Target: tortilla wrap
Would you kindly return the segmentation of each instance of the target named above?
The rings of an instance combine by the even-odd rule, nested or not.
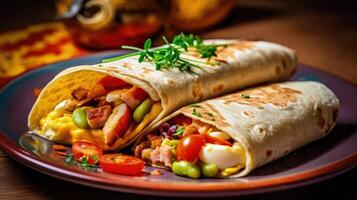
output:
[[[297,59],[293,51],[280,45],[262,41],[254,42],[230,40],[210,40],[203,42],[215,44],[231,44],[225,47],[219,47],[217,51],[217,56],[211,60],[216,65],[199,64],[203,69],[193,68],[194,73],[179,71],[177,68],[161,70],[155,70],[155,66],[152,63],[146,62],[139,63],[137,56],[126,58],[118,61],[93,65],[73,67],[63,71],[44,87],[33,107],[29,115],[28,124],[30,130],[43,136],[40,130],[40,120],[50,112],[60,102],[70,97],[72,91],[79,87],[90,88],[94,86],[103,76],[109,75],[123,80],[146,91],[154,101],[161,101],[161,112],[142,130],[138,133],[132,134],[126,134],[123,138],[119,138],[113,146],[106,148],[112,150],[127,146],[141,134],[145,132],[161,119],[181,107],[193,102],[197,102],[245,87],[266,82],[270,82],[286,80],[292,75],[296,68]],[[183,56],[194,60],[201,60],[195,51],[191,51]],[[63,141],[47,137],[48,139],[61,142]],[[71,142],[77,139],[71,138]]]
[[[210,125],[228,134],[244,149],[245,163],[241,171],[230,177],[239,177],[244,176],[256,168],[286,155],[294,150],[311,142],[319,139],[327,135],[335,126],[339,108],[339,101],[331,90],[321,83],[315,82],[288,82],[267,85],[238,92],[199,103],[194,106],[186,106],[168,116],[152,127],[155,131],[160,125],[181,114]],[[198,112],[202,116],[196,116]]]

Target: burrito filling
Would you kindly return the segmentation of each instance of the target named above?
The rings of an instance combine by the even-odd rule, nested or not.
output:
[[[245,167],[245,152],[239,143],[235,141],[227,134],[210,125],[188,117],[181,114],[166,122],[160,125],[158,129],[147,134],[145,139],[140,144],[135,147],[135,156],[139,157],[147,163],[156,166],[170,168],[175,174],[192,178],[207,177],[226,177],[239,172]]]
[[[71,92],[71,97],[59,103],[46,117],[42,118],[40,122],[42,134],[51,140],[61,142],[72,144],[77,141],[83,140],[96,143],[104,149],[109,149],[119,139],[126,137],[133,137],[158,116],[162,109],[160,101],[154,102],[143,89],[132,85],[121,80],[110,76],[105,76],[92,88],[87,88],[79,87]]]

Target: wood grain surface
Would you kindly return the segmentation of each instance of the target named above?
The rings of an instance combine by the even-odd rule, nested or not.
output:
[[[356,85],[357,81],[357,18],[355,14],[351,13],[348,5],[345,7],[327,8],[320,10],[311,5],[307,8],[303,5],[278,4],[271,1],[251,1],[255,3],[245,3],[248,1],[242,1],[225,23],[202,34],[206,38],[235,38],[260,39],[280,43],[297,51],[300,62],[311,65],[324,71],[342,78]],[[0,152],[0,199],[104,199],[165,199],[163,198],[111,192],[82,186],[56,179],[34,171],[15,162]],[[345,199],[357,199],[356,184],[356,169],[326,182],[291,190],[244,197],[238,199]],[[351,182],[355,184],[346,184]]]

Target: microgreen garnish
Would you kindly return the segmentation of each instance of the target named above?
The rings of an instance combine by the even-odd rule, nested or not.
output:
[[[82,157],[82,159],[81,159],[79,164],[80,164],[81,167],[86,168],[98,168],[98,166],[96,165],[89,164],[87,158],[86,157]]]
[[[202,117],[200,113],[197,111],[196,111],[195,107],[192,112],[192,114],[198,117]]]
[[[244,98],[250,98],[250,95],[246,94],[243,94],[242,92],[241,97]]]
[[[73,164],[74,160],[74,155],[72,154],[68,154],[64,161],[66,164]]]
[[[202,108],[200,107],[202,106],[196,103],[193,103],[189,105],[192,107],[198,108]]]
[[[205,114],[207,114],[209,116],[213,117],[214,115],[213,114],[209,112],[205,112]]]
[[[183,133],[185,129],[184,127],[179,127],[173,135],[174,136],[178,136],[182,134],[183,134]]]
[[[154,64],[157,71],[158,70],[172,68],[177,68],[181,71],[189,72],[193,73],[192,68],[202,69],[199,64],[207,64],[212,65],[212,63],[209,63],[209,59],[216,56],[217,46],[226,46],[224,45],[209,45],[203,44],[202,39],[197,36],[192,34],[186,35],[182,33],[173,38],[172,44],[171,42],[170,44],[165,36],[161,37],[166,45],[163,47],[156,48],[154,49],[150,49],[152,45],[151,39],[147,39],[144,44],[144,48],[143,49],[131,46],[122,46],[123,49],[127,49],[137,51],[137,52],[127,54],[116,57],[103,60],[102,62],[110,62],[120,60],[129,57],[135,56],[139,56],[138,60],[141,64],[141,62],[150,62]],[[189,47],[195,48],[202,58],[207,58],[208,60],[207,62],[200,61],[182,57],[182,53],[187,52]]]
[[[64,161],[67,164],[71,165],[76,164],[84,168],[91,169],[98,168],[98,166],[96,165],[89,164],[87,159],[86,157],[82,157],[80,161],[81,162],[77,162],[74,158],[74,155],[72,154],[68,154]],[[92,159],[93,159],[97,161],[99,159],[98,156],[94,155],[93,154]]]

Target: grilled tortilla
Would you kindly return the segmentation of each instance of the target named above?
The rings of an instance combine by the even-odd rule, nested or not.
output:
[[[195,68],[194,73],[182,72],[175,68],[157,71],[152,63],[145,62],[139,63],[136,56],[113,62],[84,66],[73,67],[63,71],[44,87],[33,107],[28,118],[28,127],[34,132],[53,141],[64,143],[72,143],[79,140],[88,140],[96,143],[107,150],[113,150],[127,146],[140,135],[145,132],[161,119],[183,106],[193,102],[197,102],[245,87],[261,83],[286,80],[292,75],[296,68],[296,57],[293,51],[280,45],[261,41],[256,42],[229,40],[211,40],[204,43],[221,44],[229,44],[217,49],[217,56],[210,61],[216,63],[212,65],[201,64],[202,69]],[[99,80],[108,75],[122,80],[136,87],[143,89],[156,104],[155,111],[151,110],[150,115],[147,119],[126,132],[123,137],[118,137],[113,144],[106,144],[104,135],[99,129],[86,131],[80,130],[69,133],[68,127],[63,131],[51,131],[47,136],[41,121],[46,120],[46,116],[62,101],[71,97],[71,93],[80,87],[89,89],[95,86]],[[202,60],[194,50],[183,55],[193,60]]]
[[[229,135],[226,143],[232,140],[233,146],[229,147],[224,143],[207,142],[200,151],[199,163],[214,164],[219,167],[220,171],[218,175],[226,177],[243,177],[256,168],[284,156],[302,146],[326,136],[335,126],[339,108],[339,101],[331,90],[321,83],[315,82],[287,82],[267,85],[245,90],[192,105],[184,107],[168,116],[153,126],[150,134],[159,134],[155,136],[150,136],[148,142],[154,138],[156,144],[160,136],[164,141],[156,149],[151,147],[155,144],[145,143],[144,135],[137,143],[144,146],[136,149],[136,155],[154,164],[159,165],[171,166],[174,159],[170,160],[168,150],[162,147],[181,139],[180,137],[165,137],[168,133],[161,124],[168,123],[173,126],[177,116],[183,115],[192,119],[194,125],[198,132],[192,131],[188,134],[210,134],[210,132],[220,132]],[[189,130],[187,124],[183,135]],[[147,152],[154,152],[149,156]],[[179,151],[174,148],[173,152]]]

